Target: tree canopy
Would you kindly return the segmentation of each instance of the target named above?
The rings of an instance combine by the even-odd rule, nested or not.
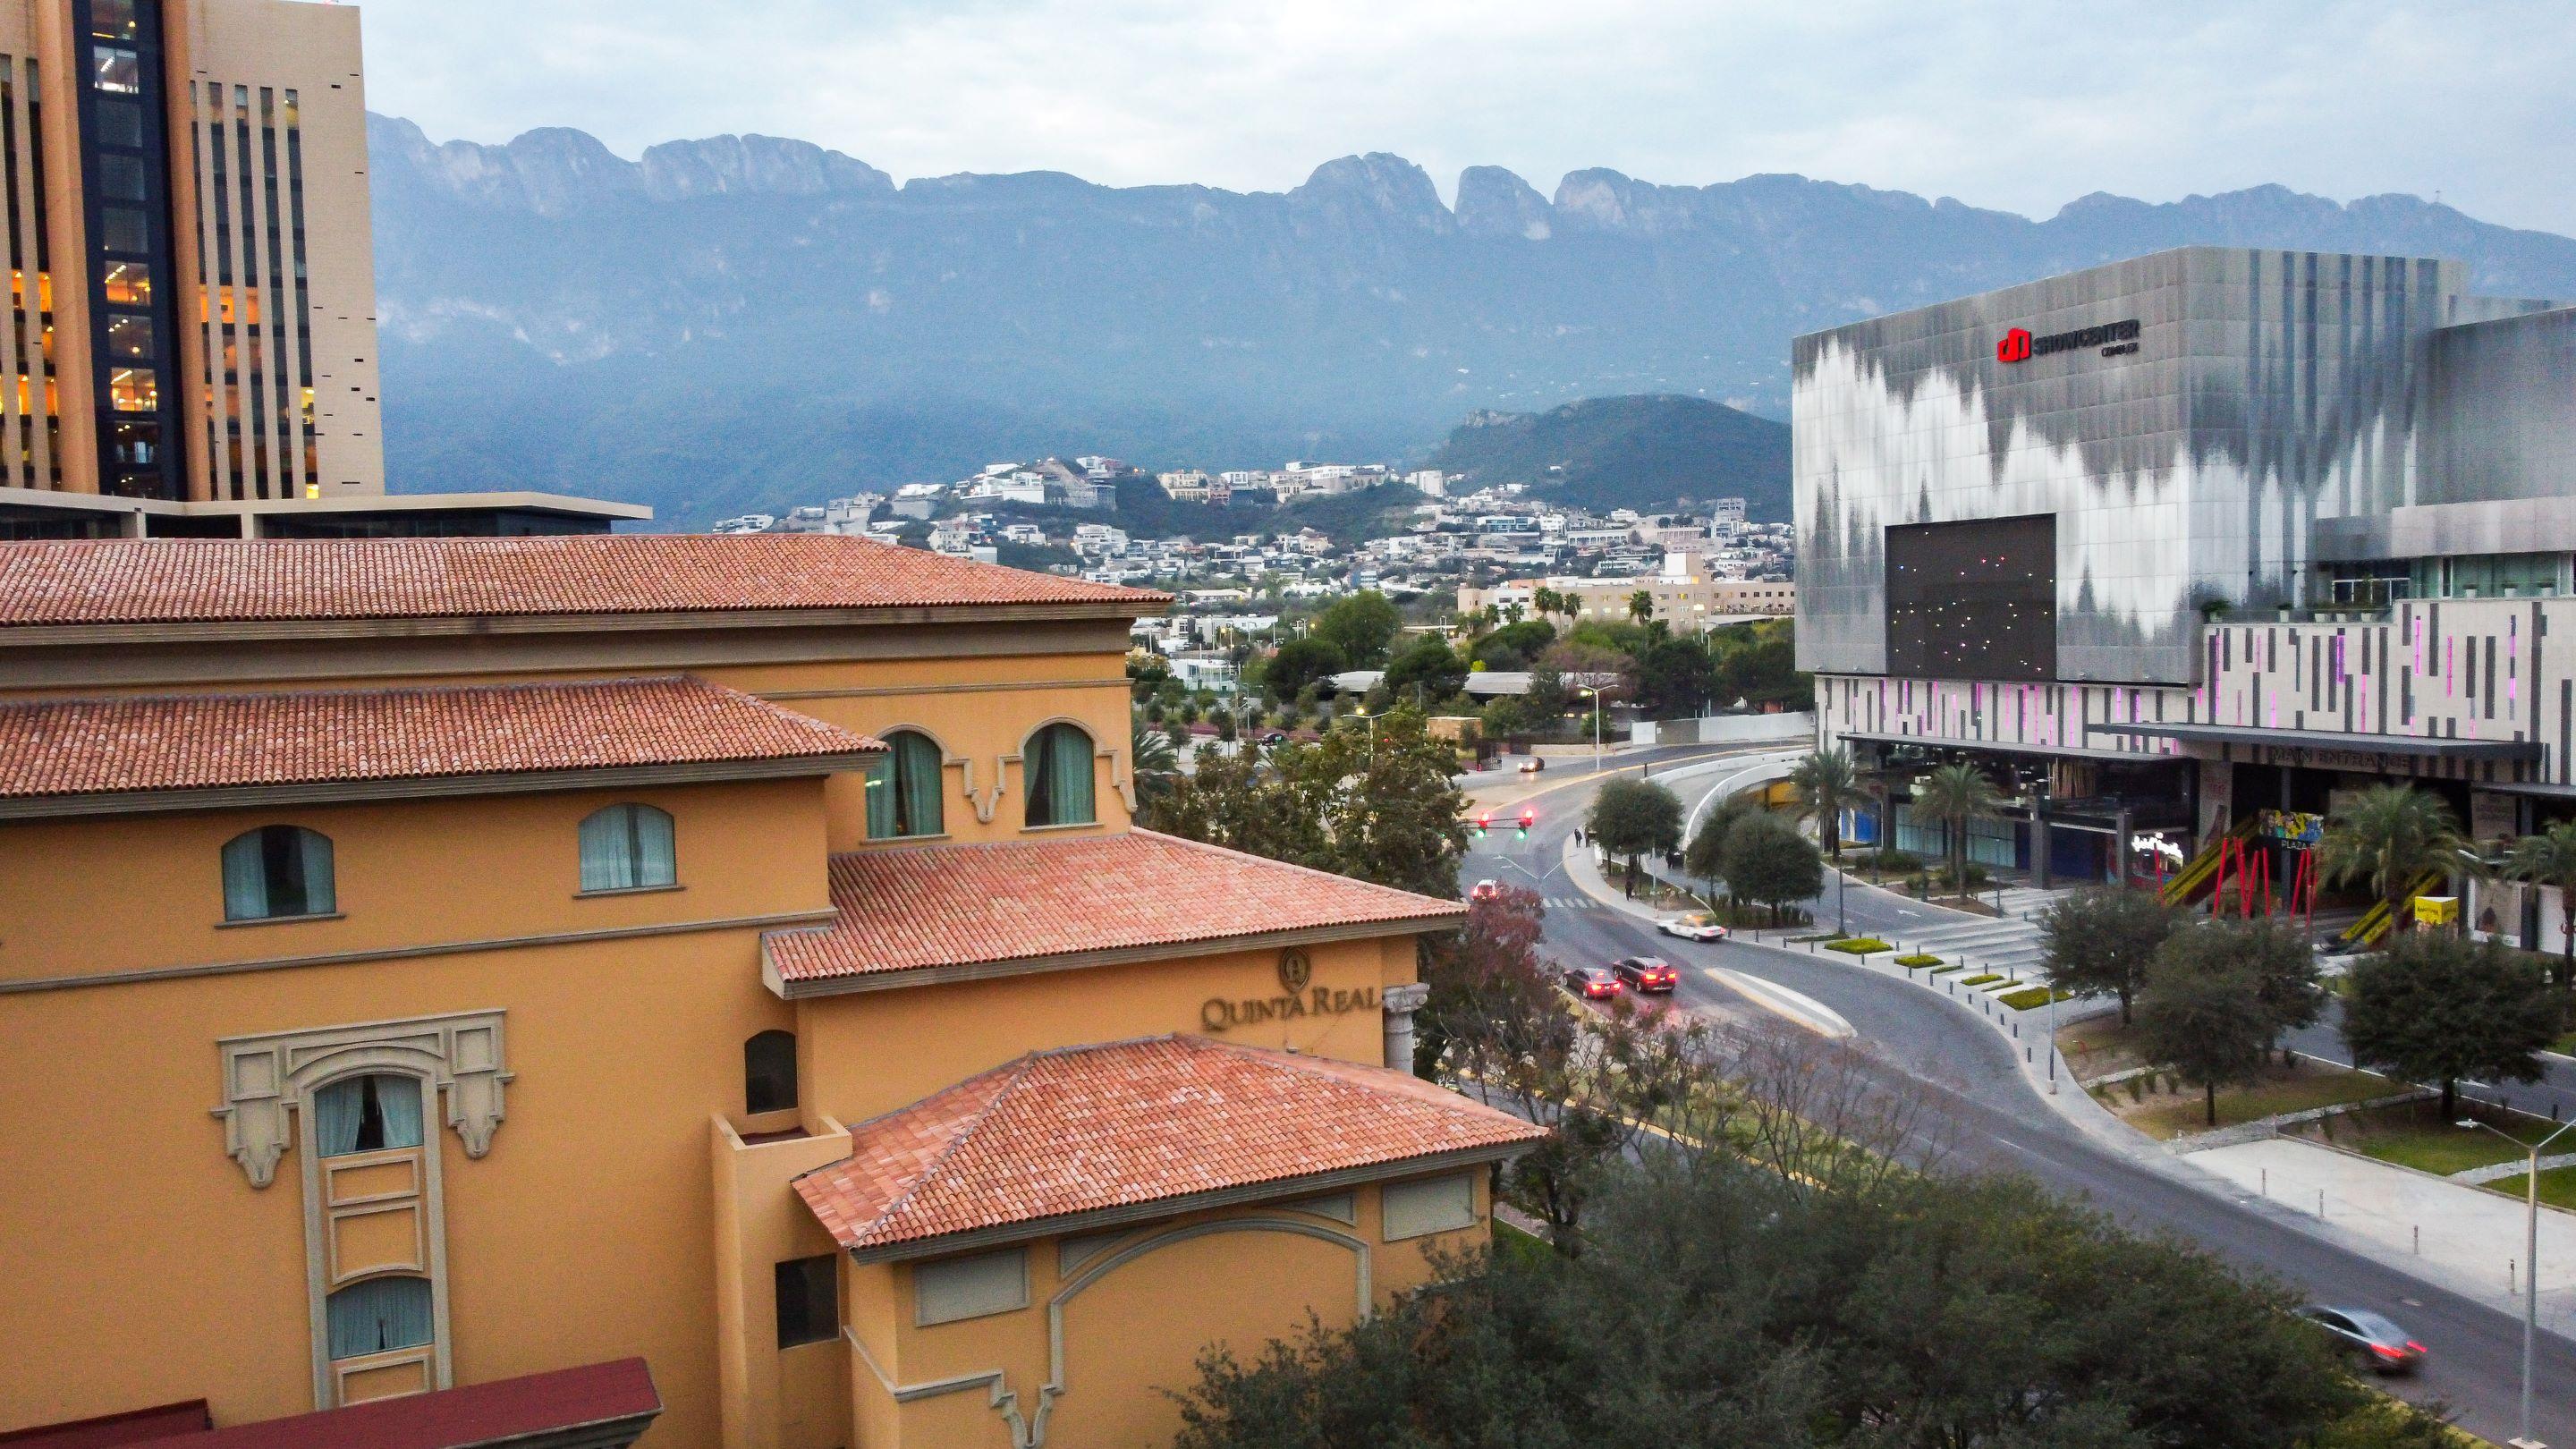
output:
[[[1341,649],[1329,640],[1309,637],[1283,643],[1268,661],[1262,679],[1270,693],[1279,699],[1293,699],[1309,686],[1331,678],[1350,667]]]
[[[2159,948],[2182,922],[2181,914],[2148,892],[2098,888],[2065,895],[2050,903],[2040,917],[2044,980],[2055,989],[2077,994],[2111,992],[2119,998],[2123,1024],[2133,1021],[2135,1001]]]
[[[1383,682],[1396,699],[1410,703],[1418,691],[1424,704],[1436,704],[1462,691],[1470,670],[1445,639],[1435,635],[1426,635],[1410,643],[1389,665]]]
[[[1717,677],[1706,648],[1694,639],[1667,637],[1649,644],[1636,660],[1636,704],[1645,718],[1668,719],[1698,716],[1711,699]]]
[[[1800,791],[1804,804],[1804,815],[1815,820],[1829,852],[1838,861],[1841,855],[1840,814],[1859,794],[1858,772],[1850,751],[1843,746],[1810,752],[1791,770],[1788,781]]]
[[[1823,890],[1824,872],[1821,858],[1814,845],[1784,820],[1767,812],[1755,810],[1742,815],[1731,823],[1723,848],[1724,874],[1730,894],[1739,899],[1763,903],[1776,914],[1784,903],[1809,899]]]
[[[2471,863],[2463,853],[2469,847],[2447,802],[2429,791],[2402,783],[2364,788],[2331,816],[2317,848],[2316,867],[2326,882],[2364,881],[2379,900],[2395,901],[2418,880],[2430,872],[2458,873]]]
[[[1608,854],[1626,858],[1631,891],[1639,856],[1678,849],[1683,821],[1680,802],[1668,788],[1645,780],[1618,778],[1604,783],[1596,794],[1586,818],[1586,830],[1593,841]]]
[[[2447,932],[2409,932],[2354,966],[2342,1033],[2359,1064],[2389,1071],[2407,1081],[2439,1083],[2443,1119],[2453,1116],[2460,1079],[2534,1081],[2544,1073],[2536,1054],[2566,1029],[2566,996],[2550,986],[2539,966],[2491,942],[2472,942]]]
[[[2176,931],[2157,951],[2136,1013],[2142,1044],[2152,1060],[2171,1065],[2184,1080],[2204,1088],[2207,1124],[2216,1126],[2215,1092],[2219,1086],[2254,1080],[2281,1025],[2267,1010],[2264,979],[2250,959],[2261,944],[2250,926],[2215,921]]]
[[[1377,669],[1385,666],[1390,643],[1402,625],[1397,608],[1377,590],[1363,590],[1336,600],[1316,615],[1310,627],[1311,637],[1330,643],[1340,651],[1350,669]]]

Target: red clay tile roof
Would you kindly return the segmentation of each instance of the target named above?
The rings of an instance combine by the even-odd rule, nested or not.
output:
[[[358,619],[1045,604],[1110,604],[1159,613],[1169,595],[1016,570],[843,535],[588,535],[567,537],[328,540],[84,540],[0,543],[0,625]]]
[[[1389,932],[1436,928],[1464,917],[1461,905],[1148,831],[1037,842],[921,846],[862,851],[832,858],[829,884],[838,919],[829,928],[773,931],[764,941],[770,963],[785,982],[818,981],[908,970],[1169,946],[1277,932],[1384,923]]]
[[[851,1130],[852,1156],[796,1179],[797,1190],[822,1224],[845,1248],[876,1248],[1341,1171],[1482,1150],[1498,1155],[1545,1137],[1545,1130],[1400,1072],[1184,1035],[1031,1054]]]
[[[109,697],[0,704],[0,799],[356,781],[370,781],[832,756],[883,748],[875,741],[693,677],[649,677],[599,682],[378,690]]]
[[[645,1360],[637,1357],[398,1398],[382,1399],[342,1408],[144,1441],[161,1449],[469,1449],[534,1443],[631,1444],[663,1409]]]

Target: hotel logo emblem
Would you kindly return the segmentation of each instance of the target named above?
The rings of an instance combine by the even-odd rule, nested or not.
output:
[[[1311,980],[1312,971],[1310,958],[1302,951],[1291,948],[1283,951],[1278,964],[1278,979],[1283,990],[1291,997],[1301,995]]]

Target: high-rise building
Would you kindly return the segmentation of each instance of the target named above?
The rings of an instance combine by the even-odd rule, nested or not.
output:
[[[0,179],[13,304],[1,328],[0,438],[0,535],[581,531],[642,510],[534,495],[385,497],[359,19],[355,8],[277,0],[29,0],[0,9]]]

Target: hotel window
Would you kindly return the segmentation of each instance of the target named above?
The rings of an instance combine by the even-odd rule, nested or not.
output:
[[[1026,1308],[1029,1301],[1026,1249],[1014,1249],[919,1264],[913,1270],[916,1304],[916,1325],[924,1327]]]
[[[107,336],[110,355],[120,359],[147,361],[151,359],[153,338],[152,320],[148,316],[113,314],[108,319]]]
[[[580,822],[579,835],[581,890],[586,893],[667,887],[676,884],[675,834],[671,815],[650,805],[620,804],[595,812]]]
[[[414,1077],[381,1073],[337,1080],[315,1092],[312,1101],[315,1150],[322,1157],[420,1147],[424,1140],[421,1080]]]
[[[1473,1174],[1456,1175],[1387,1185],[1381,1191],[1382,1236],[1388,1242],[1471,1227],[1475,1224]]]
[[[101,246],[104,251],[141,254],[149,251],[148,223],[144,212],[132,207],[104,206],[101,210]],[[149,318],[133,319],[140,321],[148,328]]]
[[[298,826],[272,825],[249,831],[228,841],[221,852],[226,920],[249,921],[329,915],[336,912],[333,844],[327,836]]]
[[[867,832],[870,839],[934,836],[944,832],[941,786],[943,752],[938,744],[919,731],[897,730],[883,736],[889,753],[869,766],[867,781]]]
[[[835,1339],[839,1333],[839,1313],[837,1301],[837,1253],[776,1263],[775,1284],[777,1343],[782,1348]]]
[[[745,1041],[745,1111],[752,1114],[793,1109],[799,1104],[795,1035],[783,1030],[768,1030],[756,1034]]]
[[[126,94],[138,94],[141,89],[141,72],[139,56],[135,50],[126,47],[101,45],[93,51],[95,85],[98,90]]]
[[[1038,731],[1023,748],[1023,770],[1027,794],[1024,823],[1030,827],[1088,824],[1096,820],[1094,796],[1094,747],[1090,736],[1077,726],[1057,722]]]
[[[110,370],[109,389],[112,406],[119,412],[151,413],[158,409],[157,373],[154,369],[141,367],[117,367]]]
[[[103,281],[105,299],[110,305],[148,307],[152,300],[153,285],[149,266],[140,262],[111,262],[105,266]]]
[[[329,1357],[336,1361],[428,1345],[434,1337],[431,1285],[424,1277],[392,1276],[359,1281],[330,1294],[326,1303]]]

